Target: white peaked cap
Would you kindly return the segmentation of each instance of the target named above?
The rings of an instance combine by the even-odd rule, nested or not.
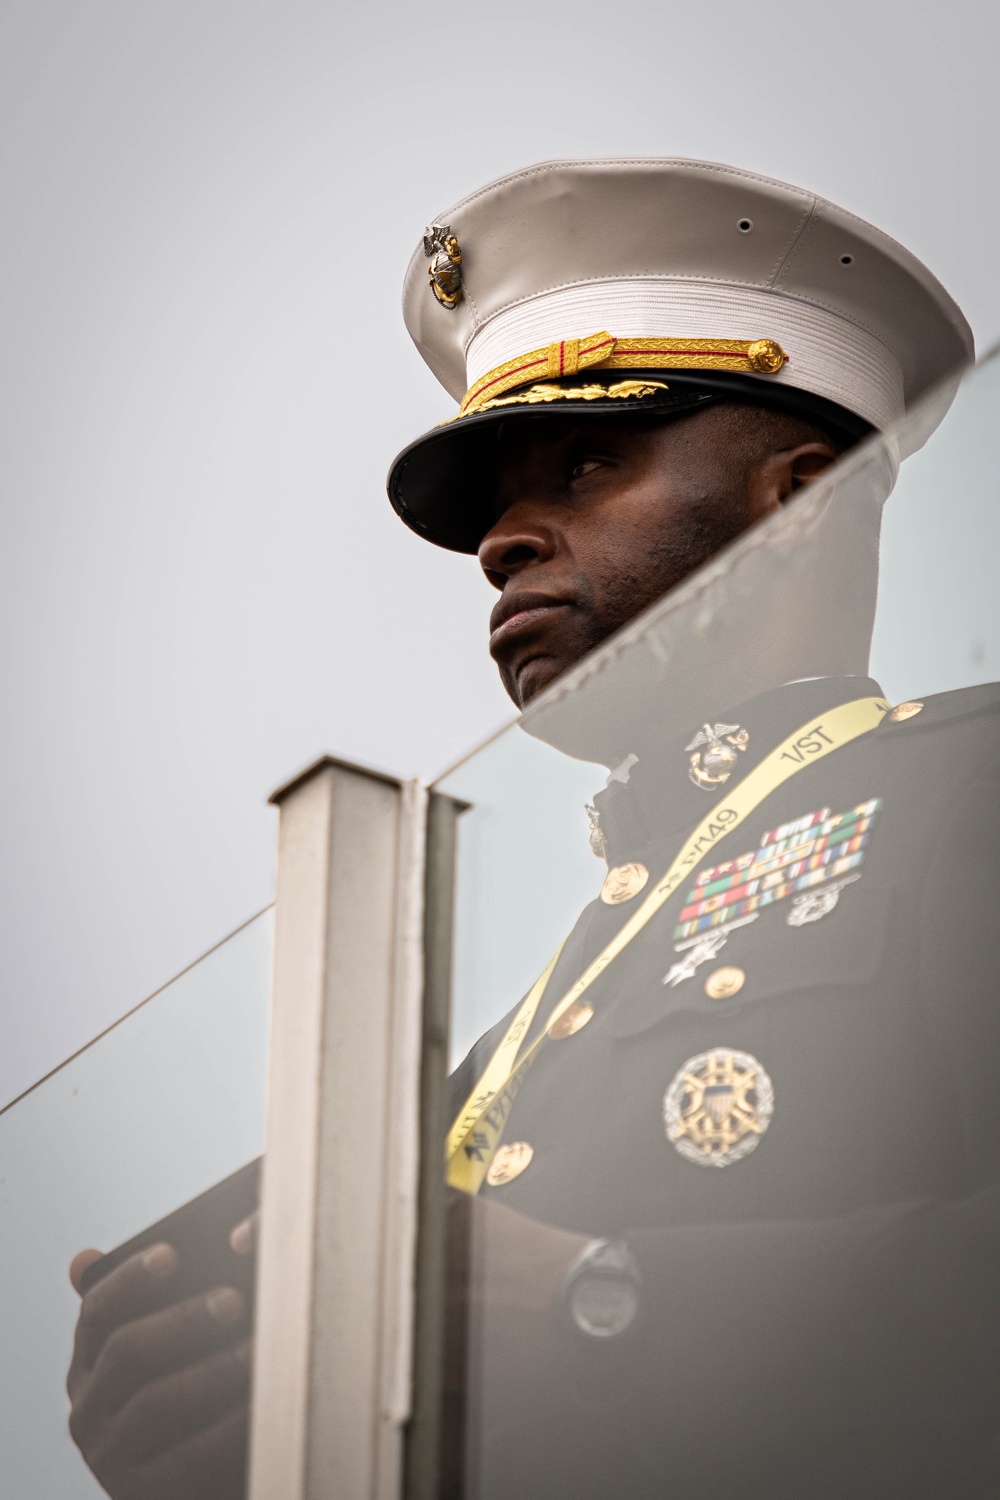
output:
[[[959,307],[920,260],[882,232],[812,193],[738,168],[670,157],[543,162],[493,182],[438,215],[407,269],[402,300],[406,327],[434,375],[461,405],[453,432],[483,411],[485,403],[548,380],[612,370],[720,373],[775,406],[801,392],[861,419],[857,431],[888,428],[936,383],[972,359],[973,335]],[[396,464],[389,483],[393,502],[409,524],[447,545],[461,545],[436,534],[405,501],[405,476]]]

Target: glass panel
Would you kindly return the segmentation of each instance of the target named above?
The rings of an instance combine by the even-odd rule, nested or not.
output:
[[[79,1303],[66,1278],[70,1258],[83,1247],[114,1248],[258,1156],[262,1152],[272,916],[266,910],[0,1115],[4,1215],[0,1231],[0,1263],[3,1267],[3,1332],[0,1341],[0,1434],[5,1494],[71,1500],[104,1493],[86,1468],[67,1431],[66,1379]]]
[[[442,1494],[475,1497],[739,1496],[982,1495],[994,1486],[1000,1302],[997,1273],[1000,1037],[996,908],[1000,836],[998,744],[1000,621],[994,572],[1000,549],[1000,358],[972,371],[927,447],[897,467],[947,407],[955,387],[938,394],[894,433],[853,452],[544,692],[513,725],[440,779],[437,789],[471,804],[460,823],[452,1033],[448,1303]],[[556,951],[561,953],[541,995],[534,983]]]

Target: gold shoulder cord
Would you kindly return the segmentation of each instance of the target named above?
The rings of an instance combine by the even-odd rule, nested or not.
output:
[[[774,749],[692,832],[663,876],[624,925],[555,1006],[540,1034],[518,1063],[517,1054],[537,1012],[561,951],[561,946],[525,1000],[448,1133],[446,1144],[447,1181],[472,1195],[479,1191],[500,1141],[514,1099],[551,1026],[574,1004],[666,903],[695,866],[751,814],[773,791],[803,769],[877,727],[891,706],[881,698],[867,697],[843,704],[805,723]]]

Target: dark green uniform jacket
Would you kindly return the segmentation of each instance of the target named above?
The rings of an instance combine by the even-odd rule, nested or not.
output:
[[[914,717],[883,724],[785,782],[709,857],[715,865],[758,854],[763,837],[808,817],[833,819],[873,804],[849,879],[826,914],[790,923],[795,894],[758,908],[756,919],[731,931],[717,955],[673,987],[662,978],[683,955],[677,934],[695,880],[686,882],[589,991],[594,1018],[573,1036],[545,1043],[512,1106],[503,1140],[529,1142],[535,1155],[517,1179],[481,1191],[528,1216],[590,1235],[627,1240],[643,1274],[640,1311],[630,1330],[608,1341],[566,1331],[566,1377],[537,1395],[537,1424],[505,1425],[502,1396],[471,1392],[469,1494],[535,1496],[987,1497],[1000,1492],[1000,692],[995,685],[928,697]],[[657,878],[719,794],[692,784],[686,747],[697,725],[672,742],[645,751],[625,785],[613,782],[597,799],[610,865],[639,861]],[[750,1153],[721,1167],[689,1160],[667,1136],[664,1096],[692,1058],[729,1052],[749,1054],[773,1085],[773,1110]],[[793,729],[836,704],[881,690],[864,678],[795,683],[719,715],[750,735],[727,791]],[[643,897],[613,907],[596,901],[581,914],[562,955],[534,1030]],[[452,1080],[457,1111],[504,1033],[503,1021],[478,1043]],[[728,998],[710,998],[705,982],[723,965],[743,971],[742,987]]]

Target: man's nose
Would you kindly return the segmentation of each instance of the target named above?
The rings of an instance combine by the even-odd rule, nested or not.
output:
[[[487,579],[501,590],[508,579],[528,567],[549,560],[557,551],[558,539],[553,528],[539,517],[537,507],[519,500],[506,509],[483,539],[478,550],[479,561]]]

